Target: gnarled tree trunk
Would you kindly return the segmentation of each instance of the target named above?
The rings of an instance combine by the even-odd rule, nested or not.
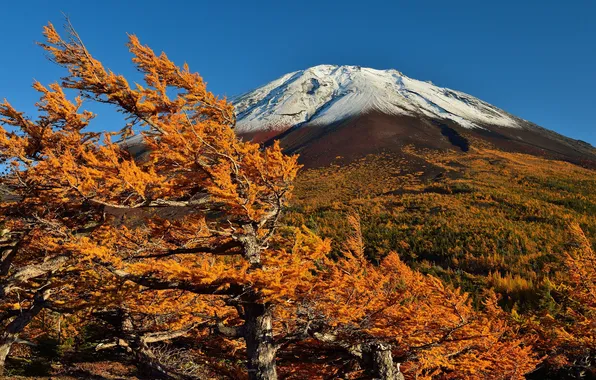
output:
[[[10,351],[11,347],[14,342],[9,340],[2,339],[0,342],[0,376],[3,376],[5,371],[5,365],[6,359]]]
[[[277,375],[275,362],[276,352],[276,348],[273,341],[272,322],[272,317],[271,312],[268,306],[257,303],[244,304],[245,323],[243,331],[247,349],[249,379],[254,380],[277,380]]]
[[[386,380],[402,380],[404,379],[403,375],[394,364],[390,345],[378,342],[374,342],[363,345],[362,359],[370,370],[371,374],[375,379]]]
[[[126,338],[118,340],[118,344],[123,346],[134,355],[136,361],[142,369],[146,373],[153,378],[159,379],[174,380],[184,379],[185,377],[177,374],[167,369],[155,356],[148,346],[148,336],[139,336],[136,332],[132,318],[123,310],[119,310],[119,315],[121,319],[121,327],[120,325],[121,334]],[[164,334],[163,339],[155,339],[151,341],[158,341],[165,340],[179,336],[180,334],[171,333],[173,334]]]
[[[260,244],[257,236],[257,232],[253,224],[247,223],[242,226],[244,233],[237,237],[243,248],[243,254],[245,258],[249,263],[253,269],[260,268],[261,266],[261,257],[260,255],[262,246]]]
[[[44,307],[44,303],[50,295],[50,290],[41,290],[35,294],[32,305],[29,309],[24,310],[11,321],[0,335],[0,377],[4,374],[6,359],[13,344],[18,341],[19,334],[27,327],[31,321]]]

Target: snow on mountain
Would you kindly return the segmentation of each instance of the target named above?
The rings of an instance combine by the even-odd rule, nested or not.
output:
[[[395,70],[381,70],[352,66],[319,65],[308,69],[287,74],[276,80],[232,100],[235,105],[238,119],[236,129],[238,134],[248,134],[268,131],[282,131],[296,125],[305,124],[312,126],[325,125],[344,120],[352,116],[373,111],[378,111],[391,115],[424,116],[436,119],[449,119],[466,128],[480,128],[484,125],[518,128],[522,128],[523,121],[485,102],[464,93],[436,86],[431,83],[412,79]]]

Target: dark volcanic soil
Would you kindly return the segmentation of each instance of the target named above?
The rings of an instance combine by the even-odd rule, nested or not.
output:
[[[458,151],[464,154],[477,144],[488,145],[506,151],[523,153],[570,162],[588,167],[596,168],[596,149],[587,143],[571,139],[529,123],[523,128],[511,128],[491,126],[483,126],[483,128],[467,129],[449,120],[433,120],[416,117],[389,115],[378,113],[369,113],[327,126],[311,126],[307,124],[292,128],[275,137],[289,153],[299,153],[301,162],[307,167],[318,167],[340,162],[349,162],[366,155],[384,152],[393,153],[400,153],[405,146],[412,145],[416,148],[443,150],[447,149]]]

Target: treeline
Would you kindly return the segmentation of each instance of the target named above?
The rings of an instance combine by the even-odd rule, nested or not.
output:
[[[14,359],[23,358],[38,364],[37,371],[53,373],[52,364],[61,361],[64,372],[80,358],[98,356],[136,365],[143,377],[168,379],[247,378],[252,379],[399,378],[520,379],[547,364],[552,368],[588,367],[594,352],[594,252],[580,225],[569,220],[565,225],[568,244],[562,265],[571,275],[552,283],[554,313],[531,316],[506,311],[498,305],[499,297],[489,289],[472,297],[455,283],[440,280],[439,265],[428,265],[440,251],[421,258],[419,268],[409,266],[422,247],[432,248],[432,241],[399,239],[398,244],[381,246],[370,224],[375,214],[354,207],[333,222],[344,226],[335,240],[326,239],[326,229],[291,224],[299,219],[296,208],[283,223],[282,212],[288,203],[299,168],[296,157],[285,156],[277,143],[267,148],[235,138],[233,106],[207,91],[202,78],[186,66],[178,67],[164,54],[158,55],[132,35],[128,44],[136,69],[144,75],[144,84],[131,85],[126,78],[110,71],[91,55],[70,23],[65,26],[69,37],[63,39],[51,24],[44,28],[45,42],[40,45],[66,73],[61,82],[45,86],[37,81],[33,86],[40,94],[36,118],[27,117],[5,100],[1,105],[0,156],[7,169],[0,179],[7,194],[1,202],[0,313],[0,371],[14,375],[22,368]],[[118,133],[96,133],[89,127],[95,115],[82,109],[84,99],[106,104],[125,115],[128,124]],[[133,156],[128,148],[135,128],[141,128],[140,145],[148,154]],[[363,197],[359,207],[381,207]],[[493,273],[495,284],[508,281]],[[420,207],[412,202],[402,207]]]

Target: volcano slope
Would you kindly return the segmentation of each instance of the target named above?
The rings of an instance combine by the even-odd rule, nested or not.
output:
[[[278,138],[288,153],[299,153],[301,162],[307,167],[319,167],[340,162],[346,164],[370,154],[389,153],[400,155],[404,147],[411,145],[417,148],[449,152],[467,153],[471,147],[490,147],[508,152],[523,153],[549,159],[566,161],[590,168],[596,168],[596,150],[588,144],[581,141],[570,139],[551,131],[535,126],[531,128],[501,128],[493,126],[486,126],[482,128],[465,128],[448,119],[431,119],[402,115],[389,115],[376,111],[372,111],[324,126],[307,124],[291,128],[266,141],[267,144]]]
[[[410,144],[390,152],[372,153],[350,161],[338,157],[326,165],[307,168],[298,176],[291,208],[285,214],[285,221],[290,224],[307,226],[322,236],[332,238],[335,255],[341,255],[342,244],[351,233],[346,216],[354,213],[360,217],[366,254],[371,261],[376,262],[393,250],[413,268],[435,275],[471,294],[477,307],[482,308],[482,300],[487,290],[493,290],[501,296],[500,304],[529,336],[539,336],[537,344],[547,359],[541,369],[530,375],[529,379],[572,379],[596,376],[596,367],[589,349],[583,354],[584,362],[557,364],[557,354],[566,350],[541,336],[542,330],[557,331],[544,321],[575,324],[566,317],[583,306],[567,302],[566,290],[573,275],[565,264],[577,245],[573,226],[580,226],[592,249],[596,249],[596,172],[593,168],[525,153],[507,152],[483,140],[469,137],[469,150],[424,148]],[[582,337],[586,342],[594,339],[593,333]]]
[[[341,156],[345,164],[368,154],[387,152],[400,153],[403,147],[412,144],[418,148],[451,149],[467,152],[474,143],[478,147],[488,145],[506,151],[523,153],[575,163],[593,168],[596,161],[596,150],[588,143],[571,139],[522,119],[468,94],[410,78],[396,70],[378,70],[356,66],[319,65],[308,69],[287,74],[259,88],[233,99],[238,119],[236,129],[238,136],[260,142],[268,142],[278,138],[288,152],[300,153],[302,162],[309,167],[325,166]]]

